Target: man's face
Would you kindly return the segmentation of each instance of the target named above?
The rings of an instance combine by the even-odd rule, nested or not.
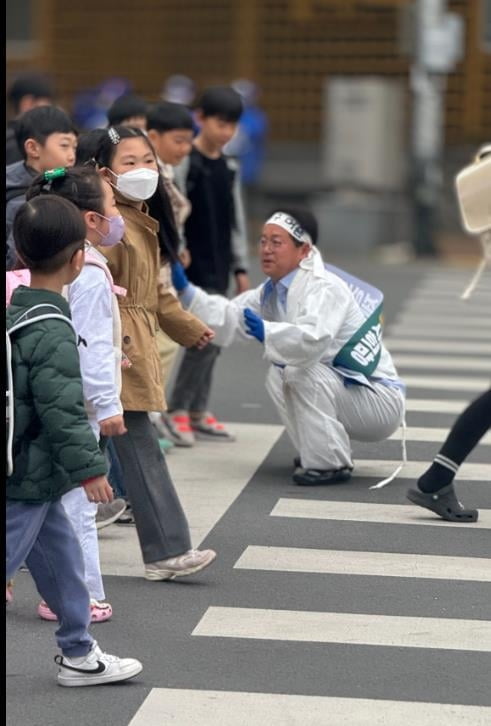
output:
[[[153,129],[147,132],[150,139],[160,160],[166,164],[176,166],[190,153],[192,146],[193,134],[192,130],[186,129],[174,129],[169,131],[161,132]]]
[[[206,116],[198,115],[198,122],[200,125],[200,132],[210,145],[214,146],[219,151],[231,140],[235,133],[239,122],[227,121],[217,116]]]
[[[276,282],[297,268],[301,260],[307,256],[309,252],[309,245],[303,244],[297,247],[286,230],[279,226],[274,224],[266,224],[263,228],[262,234],[260,240],[260,254],[261,264],[263,272],[275,282]]]
[[[74,165],[76,156],[77,138],[75,134],[71,133],[60,133],[56,132],[46,137],[44,145],[32,139],[26,140],[26,147],[28,151],[27,163],[39,172],[58,167],[70,167]]]

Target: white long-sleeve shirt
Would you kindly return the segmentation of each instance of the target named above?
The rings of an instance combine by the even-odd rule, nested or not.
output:
[[[230,300],[222,296],[208,294],[199,288],[187,289],[181,300],[189,303],[189,309],[214,330],[216,336],[214,342],[220,346],[228,346],[235,340],[254,340],[246,333],[243,311],[247,306],[264,319],[264,358],[273,364],[306,368],[320,362],[331,367],[337,354],[363,324],[365,319],[348,285],[336,275],[326,270],[318,251],[314,250],[307,259],[302,261],[294,276],[288,280],[286,293],[280,290],[281,280],[274,288],[271,294],[267,294],[272,282],[267,282]],[[380,359],[371,378],[396,385],[400,382],[389,352],[382,343]],[[356,373],[348,377],[361,379]]]
[[[114,310],[114,297],[109,280],[103,269],[87,262],[78,277],[68,288],[68,297],[74,326],[78,334],[86,342],[78,346],[84,395],[89,418],[95,418],[98,422],[123,412],[119,396],[120,390],[120,356],[118,356],[118,343],[115,339]],[[91,255],[98,256],[105,263],[105,258],[92,248]]]

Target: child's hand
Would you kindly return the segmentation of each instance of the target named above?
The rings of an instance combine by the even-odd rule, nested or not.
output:
[[[195,346],[199,350],[201,350],[207,346],[209,342],[210,342],[214,339],[215,335],[214,331],[208,328],[202,335],[198,341]]]
[[[191,255],[190,251],[186,248],[184,248],[178,256],[181,263],[184,269],[186,269],[190,266],[191,262]]]
[[[106,477],[104,475],[93,479],[83,486],[87,497],[90,502],[101,503],[110,503],[113,499],[113,491]]]
[[[125,434],[127,430],[124,423],[124,419],[122,415],[116,415],[103,420],[99,422],[101,436],[110,437]]]
[[[249,277],[246,273],[242,272],[240,273],[236,273],[235,277],[236,283],[236,296],[250,289],[251,285]]]

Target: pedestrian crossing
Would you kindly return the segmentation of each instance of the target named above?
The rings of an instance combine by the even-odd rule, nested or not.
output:
[[[399,462],[399,448],[385,443],[357,458],[355,445],[355,479],[352,485],[302,489],[293,486],[274,453],[283,443],[281,427],[269,430],[256,425],[240,432],[250,438],[262,437],[263,445],[256,453],[259,470],[243,465],[244,446],[228,449],[231,455],[216,462],[222,478],[236,477],[236,487],[223,510],[223,519],[212,517],[196,538],[210,546],[225,546],[227,588],[216,587],[189,630],[192,651],[205,662],[227,662],[222,676],[195,687],[175,682],[152,688],[129,726],[159,726],[164,723],[239,726],[373,726],[491,724],[491,700],[487,686],[491,645],[491,615],[489,606],[491,499],[479,503],[479,519],[475,524],[450,523],[405,501],[405,490],[424,472],[456,417],[474,397],[489,387],[491,372],[491,317],[486,311],[491,302],[486,275],[473,300],[464,303],[457,298],[467,282],[466,272],[434,271],[414,291],[403,312],[388,327],[386,340],[408,389],[406,438],[409,459],[396,481],[383,490],[369,491],[368,486],[392,473]],[[474,485],[480,495],[491,482],[490,432],[459,470],[457,488],[468,496]],[[209,467],[204,472],[198,448],[186,454],[189,480],[210,481]],[[170,456],[168,461],[181,494],[180,462]],[[484,544],[478,555],[466,556],[465,547],[469,540]],[[415,446],[429,443],[427,460],[415,455]],[[473,687],[465,689],[459,674],[473,674]],[[414,416],[424,414],[425,426],[417,425]],[[448,427],[442,424],[441,414],[447,415]],[[399,441],[400,430],[389,438]]]

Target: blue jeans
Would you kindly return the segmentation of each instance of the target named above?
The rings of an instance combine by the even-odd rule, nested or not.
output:
[[[109,470],[108,479],[115,493],[115,497],[127,499],[127,494],[123,476],[122,468],[112,440],[110,437],[107,441],[106,451],[106,455],[109,461]]]
[[[86,585],[83,558],[80,545],[60,499],[53,502],[35,504],[7,499],[6,508],[6,579],[10,580],[25,561],[41,596],[58,618],[59,626],[56,632],[57,644],[66,657],[83,657],[90,651],[93,641],[88,631],[91,616],[89,592]]]

